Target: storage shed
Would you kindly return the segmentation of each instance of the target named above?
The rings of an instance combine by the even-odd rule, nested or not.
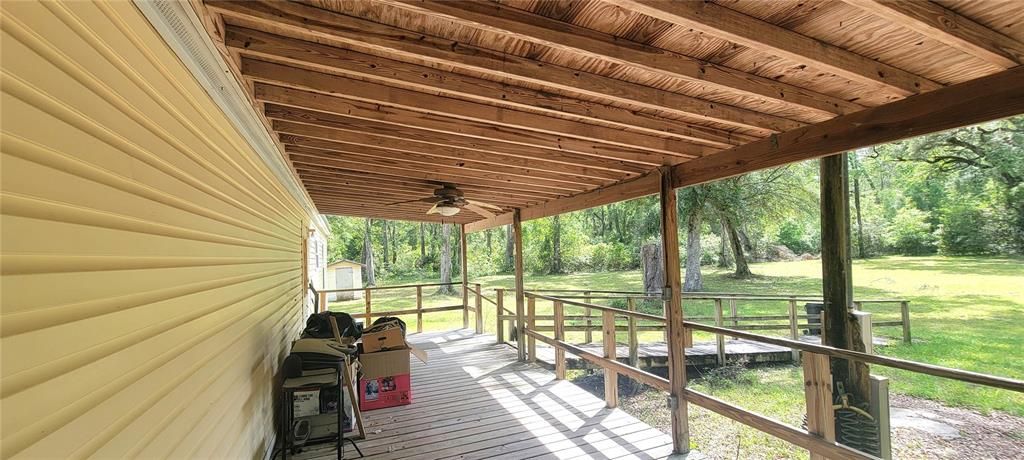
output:
[[[325,290],[360,288],[362,287],[362,264],[348,260],[339,260],[328,265],[326,269],[326,283]],[[363,297],[362,291],[351,291],[349,292],[332,292],[328,294],[329,301],[338,301],[358,299]]]

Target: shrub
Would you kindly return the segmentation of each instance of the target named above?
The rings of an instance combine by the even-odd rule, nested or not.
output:
[[[932,231],[931,226],[927,221],[928,214],[909,205],[900,209],[886,228],[883,237],[885,244],[891,248],[894,252],[905,255],[920,255],[933,254],[936,249],[936,238]]]
[[[990,216],[982,209],[969,203],[959,203],[947,207],[942,210],[940,219],[939,248],[943,254],[956,255],[986,254],[992,252],[993,243],[996,239],[993,234]]]

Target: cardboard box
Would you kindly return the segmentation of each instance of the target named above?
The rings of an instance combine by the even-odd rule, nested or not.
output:
[[[406,345],[406,348],[360,355],[363,376],[359,379],[359,393],[360,409],[364,411],[409,404],[413,402],[410,374],[411,369],[410,354],[426,363],[426,356],[422,351]]]
[[[386,322],[376,325],[362,333],[363,353],[374,353],[382,351],[402,349],[407,347],[403,330],[397,321]]]

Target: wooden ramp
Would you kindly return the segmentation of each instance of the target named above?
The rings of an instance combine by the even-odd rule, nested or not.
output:
[[[516,350],[506,345],[496,345],[493,336],[475,335],[470,331],[412,334],[408,339],[429,353],[429,363],[414,362],[412,374],[414,401],[412,405],[364,412],[367,438],[357,442],[368,459],[478,459],[491,458],[512,459],[545,458],[653,459],[666,458],[672,451],[671,437],[617,409],[606,409],[603,400],[566,381],[556,381],[551,372],[538,366],[516,363]],[[293,458],[333,460],[336,452],[332,444],[312,447]],[[346,459],[358,458],[351,446],[346,446]],[[693,453],[687,457],[693,460],[703,456]]]
[[[789,348],[742,339],[725,339],[725,357],[728,363],[743,361],[750,363],[774,363],[793,362],[793,356]],[[638,366],[642,368],[667,367],[667,345],[663,342],[642,344],[638,345]],[[687,366],[718,366],[716,343],[712,342],[696,342],[693,347],[686,349]],[[553,369],[554,357],[554,349],[539,343],[537,349],[538,360],[546,367]],[[567,352],[566,357],[567,368],[576,369],[597,368],[586,361]],[[577,346],[595,354],[604,355],[603,347],[599,342]],[[629,350],[627,346],[619,345],[616,354],[618,361],[628,363]],[[820,344],[820,336],[800,336],[799,340],[809,343]],[[874,341],[875,345],[883,345],[887,342],[882,338],[875,337]]]

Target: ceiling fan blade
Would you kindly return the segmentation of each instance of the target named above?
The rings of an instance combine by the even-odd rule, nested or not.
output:
[[[425,213],[428,214],[439,214],[439,212],[437,209],[438,205],[440,202],[436,203]]]
[[[471,200],[466,200],[467,203],[470,204],[480,207],[493,209],[499,211],[505,211],[501,207],[494,205],[477,201]]]
[[[495,216],[495,214],[472,202],[468,202],[464,207],[486,218],[490,218]]]

